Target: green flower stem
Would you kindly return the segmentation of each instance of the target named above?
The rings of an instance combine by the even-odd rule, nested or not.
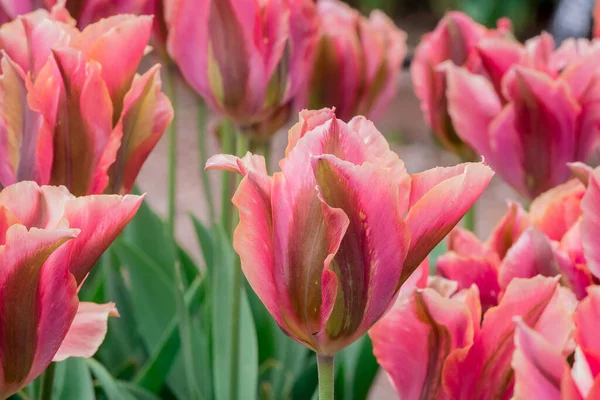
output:
[[[232,195],[231,188],[231,180],[232,176],[231,172],[224,171],[222,174],[221,203],[221,225],[225,231],[229,233],[232,222],[232,208],[231,199]],[[233,154],[235,143],[235,136],[236,132],[235,129],[230,121],[227,120],[223,122],[220,128],[221,136],[221,153],[226,154]]]
[[[39,399],[42,400],[52,400],[52,395],[54,380],[56,366],[56,362],[52,362],[47,368],[43,374],[41,384]]]
[[[475,233],[476,225],[476,203],[474,203],[465,215],[464,218],[464,225],[465,229],[466,229],[474,233]]]
[[[198,135],[198,151],[200,159],[200,171],[201,181],[203,188],[205,200],[208,208],[211,223],[215,223],[215,211],[210,184],[209,177],[204,168],[208,159],[207,151],[208,143],[208,133],[206,130],[206,106],[200,97],[198,103],[197,115]]]
[[[319,400],[334,400],[334,356],[330,356],[317,354],[318,377],[319,393]]]
[[[167,228],[167,234],[174,240],[175,232],[176,204],[176,194],[177,150],[177,112],[174,117],[168,129],[169,148],[168,149],[168,197]],[[174,110],[177,110],[177,92],[176,88],[177,78],[177,68],[170,65],[167,69],[165,90],[170,98]]]
[[[238,398],[239,354],[239,344],[241,309],[241,298],[243,281],[241,267],[241,260],[236,254],[233,269],[231,315],[232,320],[230,336],[231,348],[230,375],[230,398],[234,400]],[[248,150],[248,138],[238,133],[236,140],[236,156],[243,157]],[[239,220],[239,215],[236,211],[232,219],[230,228],[233,236],[233,231]],[[242,177],[238,177],[238,185],[241,178]]]

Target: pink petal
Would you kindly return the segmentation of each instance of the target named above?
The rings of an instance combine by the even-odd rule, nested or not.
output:
[[[479,42],[476,48],[484,69],[498,94],[501,94],[501,83],[502,79],[509,69],[523,57],[524,48],[518,42],[501,38],[486,38]]]
[[[399,281],[403,263],[410,239],[409,234],[397,210],[397,188],[389,170],[373,166],[368,163],[358,166],[342,161],[331,155],[324,155],[313,159],[316,178],[324,200],[328,206],[342,210],[348,216],[349,224],[333,260],[338,276],[339,287],[344,302],[334,309],[332,316],[327,324],[327,333],[329,337],[360,336],[379,319],[390,304],[400,285]]]
[[[409,251],[402,273],[403,280],[408,277],[427,255],[460,220],[485,189],[493,175],[493,170],[482,164],[476,163],[454,167],[457,176],[449,177],[453,174],[447,174],[447,170],[438,170],[422,173],[426,175],[433,174],[431,179],[427,179],[428,184],[423,186],[431,187],[430,191],[418,190],[424,194],[410,209],[405,220],[411,232],[411,242]],[[414,186],[411,190],[411,201],[413,197],[412,191],[416,190]],[[440,182],[434,185],[435,181]],[[436,180],[436,175],[440,178]]]
[[[67,262],[50,265],[45,264],[46,259],[62,244],[76,236],[77,230],[42,230],[33,228],[28,231],[24,226],[16,224],[10,227],[6,233],[6,244],[0,247],[0,300],[1,309],[0,348],[2,353],[0,383],[0,396],[6,397],[23,387],[34,379],[48,366],[59,347],[75,315],[78,301],[75,281],[69,273]]]
[[[583,246],[585,258],[587,262],[587,266],[594,276],[600,277],[600,246],[598,246],[598,238],[600,238],[600,169],[596,168],[589,178],[588,188],[581,202],[581,207],[583,214],[581,222],[581,238]]]
[[[563,184],[556,186],[535,199],[531,204],[529,214],[533,225],[539,229],[551,239],[559,241],[581,216],[580,202],[585,192],[585,187],[579,180],[572,180]]]
[[[140,206],[144,196],[128,195],[124,196],[108,195],[95,195],[71,199],[65,204],[64,215],[69,223],[69,227],[81,229],[81,233],[73,243],[71,254],[70,272],[75,276],[78,285],[81,284],[102,253],[106,250],[122,230],[132,219]]]
[[[588,287],[588,297],[581,301],[577,309],[574,314],[573,319],[575,326],[575,340],[577,344],[581,349],[586,361],[589,365],[591,370],[592,376],[596,376],[600,374],[600,344],[597,339],[597,334],[599,331],[598,323],[600,320],[600,288],[597,286]]]
[[[563,375],[570,372],[567,364],[561,353],[538,333],[528,325],[520,317],[515,321],[517,326],[515,332],[515,350],[513,356],[512,365],[515,375],[514,400],[527,400],[535,398],[541,398],[549,400],[561,400],[561,390]]]
[[[501,288],[506,288],[514,278],[532,278],[538,275],[553,277],[559,274],[560,270],[551,245],[546,236],[538,230],[534,228],[528,228],[519,238],[507,252],[498,270],[498,279]]]
[[[94,355],[104,340],[107,332],[107,322],[109,316],[118,317],[119,315],[114,303],[100,304],[85,302],[80,302],[77,312],[67,334],[53,360],[54,362],[62,361],[70,357],[82,357],[89,358]]]
[[[299,121],[288,131],[288,144],[285,151],[285,155],[287,156],[291,150],[295,147],[299,139],[305,136],[309,132],[328,121],[335,118],[335,109],[324,108],[319,110],[302,110],[299,114]]]
[[[107,164],[113,166],[109,170],[111,193],[129,193],[144,162],[163,134],[173,119],[173,108],[167,96],[161,92],[160,65],[156,65],[143,75],[135,78],[130,89],[125,96],[123,113],[116,129],[122,132],[117,153],[115,149],[107,154]]]
[[[495,253],[489,249],[481,242],[473,232],[457,227],[452,230],[448,236],[448,250],[455,252],[461,255],[480,257],[494,257]]]
[[[121,111],[123,98],[129,88],[135,73],[143,56],[145,48],[149,41],[152,27],[152,17],[146,16],[119,15],[102,20],[85,28],[76,41],[72,43],[72,47],[83,51],[89,59],[95,60],[102,66],[101,71],[102,78],[106,84],[109,93],[114,105],[116,116]]]
[[[463,302],[444,298],[431,289],[426,289],[415,293],[412,297],[404,299],[370,330],[369,334],[373,342],[373,350],[379,364],[384,368],[402,399],[437,398],[445,398],[441,380],[445,360],[452,354],[471,345],[473,338],[473,329],[471,315]]]
[[[568,166],[574,176],[578,179],[587,187],[588,185],[589,177],[593,172],[593,168],[581,162],[574,162],[572,163],[568,163]]]
[[[500,259],[504,258],[507,252],[517,240],[522,233],[530,224],[529,217],[520,204],[513,202],[509,202],[507,211],[501,220],[498,222],[485,245],[497,253]]]
[[[465,68],[449,67],[447,73],[448,87],[447,91],[448,109],[456,134],[479,154],[486,158],[486,161],[493,165],[497,164],[502,156],[495,153],[490,140],[490,125],[495,117],[499,114],[502,108],[502,104],[491,83],[483,77],[469,72]]]

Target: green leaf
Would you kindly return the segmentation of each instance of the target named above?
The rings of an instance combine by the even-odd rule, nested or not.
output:
[[[212,268],[214,264],[214,250],[215,244],[212,238],[212,232],[202,222],[198,220],[195,216],[191,215],[191,217],[204,260],[205,264],[208,269]]]
[[[160,400],[159,398],[150,392],[136,385],[129,382],[122,381],[118,381],[117,384],[120,389],[125,391],[132,395],[136,400]]]
[[[344,398],[358,400],[366,399],[370,389],[378,372],[379,366],[373,354],[371,339],[365,335],[342,351],[336,357],[336,362],[343,363],[344,383],[345,394]]]
[[[137,400],[128,391],[119,386],[117,382],[106,369],[103,365],[91,357],[90,359],[87,359],[87,365],[97,380],[108,400]]]
[[[55,377],[53,389],[53,399],[58,400],[64,399],[95,400],[95,395],[93,383],[91,375],[85,359],[81,358],[70,358],[56,365]]]
[[[213,373],[215,396],[217,400],[228,400],[232,398],[229,391],[230,381],[230,356],[231,346],[230,339],[232,286],[233,279],[234,257],[233,250],[230,243],[222,229],[216,228],[216,254],[214,267],[210,272],[210,297],[212,329],[212,337]],[[258,355],[256,331],[247,297],[242,286],[240,317],[239,325],[240,329],[238,389],[241,398],[249,400],[255,399],[257,394],[258,368]]]

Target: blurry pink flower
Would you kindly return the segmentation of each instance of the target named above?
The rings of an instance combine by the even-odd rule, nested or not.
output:
[[[33,182],[22,182],[6,187],[0,194],[0,315],[0,367],[0,397],[5,398],[25,386],[43,372],[52,360],[59,361],[69,357],[92,357],[102,342],[106,333],[108,315],[118,315],[114,304],[80,303],[77,296],[78,289],[97,260],[135,214],[141,203],[142,197],[129,195],[124,197],[113,195],[90,196],[75,198],[63,187],[39,186]]]
[[[589,294],[578,306],[573,317],[575,325],[574,337],[576,346],[574,354],[574,361],[572,369],[564,354],[557,350],[553,343],[529,328],[519,320],[516,334],[515,349],[512,363],[515,374],[515,381],[514,400],[528,400],[532,398],[542,398],[546,400],[595,400],[600,398],[600,348],[598,340],[600,313],[600,287],[595,286],[588,289]]]
[[[311,66],[317,38],[318,26],[315,7],[312,0],[273,0],[251,1],[223,0],[179,0],[169,13],[168,51],[191,87],[200,94],[212,108],[232,119],[243,130],[258,139],[266,139],[286,122],[289,115],[292,99],[297,93]]]
[[[476,285],[453,294],[442,295],[432,289],[418,290],[411,297],[400,299],[393,307],[369,332],[377,360],[389,376],[401,399],[405,400],[430,399],[456,399],[483,400],[511,398],[514,382],[511,361],[514,351],[515,324],[512,318],[521,318],[522,323],[552,344],[558,353],[569,354],[572,350],[570,343],[573,328],[572,314],[576,304],[572,293],[557,284],[557,279],[538,276],[530,279],[516,279],[511,282],[498,306],[489,309],[483,316]]]
[[[449,12],[440,21],[434,31],[424,36],[416,49],[415,54],[411,67],[411,75],[415,92],[421,103],[421,108],[425,116],[425,121],[444,147],[465,159],[469,160],[475,157],[471,148],[467,145],[457,136],[448,112],[448,107],[446,95],[446,74],[444,66],[448,61],[457,66],[464,66],[474,73],[481,73],[481,62],[476,51],[477,44],[486,37],[500,37],[510,35],[511,26],[509,20],[503,19],[498,21],[498,30],[488,30],[483,26],[477,23],[465,14],[460,12]]]
[[[377,10],[373,11],[368,19],[362,16],[355,10],[338,0],[322,0],[317,3],[317,9],[321,19],[321,36],[312,74],[307,84],[306,100],[310,109],[319,109],[323,107],[335,107],[337,115],[342,119],[349,119],[356,115],[364,115],[373,119],[383,112],[395,96],[398,77],[407,51],[406,44],[406,34],[401,30],[383,13]]]
[[[66,8],[71,15],[77,20],[77,25],[81,28],[105,18],[120,14],[141,14],[149,0],[0,0],[0,24],[10,21],[21,15],[26,14],[41,8],[45,8],[49,10],[56,5]]]
[[[151,17],[118,16],[104,19],[79,32],[71,23],[58,21],[53,17],[62,9],[54,8],[52,14],[39,10],[0,27],[0,46],[2,50],[0,84],[0,185],[5,186],[24,180],[33,180],[41,184],[65,185],[74,195],[129,192],[143,163],[171,121],[173,112],[170,102],[162,92],[158,64],[139,77],[136,72],[149,38],[152,25]]]
[[[402,286],[432,250],[462,217],[488,184],[494,172],[480,163],[464,164],[448,168],[438,168],[410,176],[400,160],[374,125],[363,117],[356,117],[347,124],[336,118],[332,110],[324,109],[319,111],[302,111],[299,122],[290,130],[286,156],[279,164],[282,170],[271,177],[267,174],[263,157],[249,154],[242,159],[227,155],[216,155],[208,161],[207,168],[235,171],[244,176],[232,200],[240,212],[240,222],[234,234],[234,247],[241,259],[243,271],[252,287],[284,332],[300,343],[322,354],[332,355],[362,336],[384,313]]]
[[[478,286],[484,310],[497,304],[506,288],[514,278],[529,278],[539,274],[550,277],[562,274],[561,283],[574,291],[578,298],[586,297],[586,289],[592,282],[592,277],[583,258],[579,220],[582,214],[580,203],[585,190],[584,185],[575,179],[547,191],[532,202],[529,213],[525,212],[519,204],[511,203],[507,212],[495,228],[489,239],[484,244],[471,232],[456,228],[449,236],[448,246],[449,252],[439,257],[437,263],[437,271],[443,277],[458,282],[458,289],[467,289],[474,283]]]
[[[455,66],[447,65],[446,71],[448,83],[447,96],[449,113],[458,136],[479,154],[519,193],[531,199],[568,179],[570,174],[566,164],[573,161],[585,160],[597,141],[600,121],[600,82],[596,66],[600,60],[600,47],[598,42],[589,42],[583,39],[566,41],[555,51],[552,36],[545,33],[521,45],[504,39],[485,39],[478,44],[477,50],[486,75],[477,74]]]

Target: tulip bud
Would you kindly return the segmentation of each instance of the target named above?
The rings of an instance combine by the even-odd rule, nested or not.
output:
[[[171,56],[192,88],[198,92],[213,109],[232,119],[241,130],[258,140],[268,138],[288,119],[291,102],[303,81],[311,64],[318,28],[315,9],[312,0],[272,0],[257,2],[247,2],[231,0],[209,0],[200,2],[192,0],[180,0],[172,12],[169,25],[168,49]]]
[[[346,123],[336,118],[332,110],[324,109],[319,111],[302,111],[299,122],[290,131],[286,157],[280,161],[281,172],[268,176],[263,157],[249,154],[241,159],[228,155],[216,155],[208,161],[207,168],[234,171],[244,176],[232,200],[240,212],[240,222],[234,234],[234,247],[241,259],[242,269],[250,284],[284,332],[297,341],[321,354],[332,355],[358,339],[383,315],[399,290],[435,246],[462,217],[486,187],[494,172],[482,164],[465,164],[449,168],[439,168],[410,176],[399,158],[391,151],[384,137],[371,122],[359,116]]]
[[[398,77],[406,54],[406,34],[401,30],[381,11],[373,11],[368,19],[362,16],[355,10],[337,0],[324,0],[317,3],[317,9],[322,21],[320,41],[311,77],[307,83],[307,102],[310,109],[317,109],[327,107],[335,107],[338,115],[343,119],[349,119],[356,115],[363,115],[373,118],[383,113],[395,95]]]

